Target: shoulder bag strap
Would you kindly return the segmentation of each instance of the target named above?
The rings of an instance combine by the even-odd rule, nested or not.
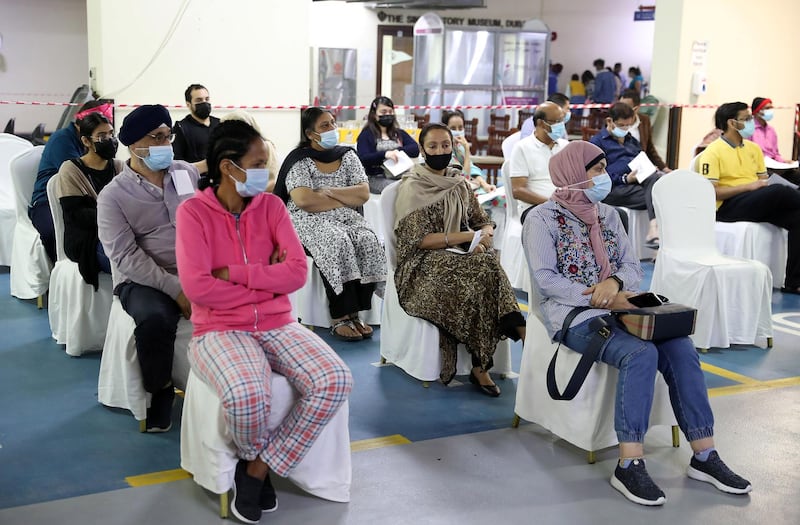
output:
[[[590,307],[575,307],[566,317],[559,336],[559,345],[550,362],[548,367],[546,381],[548,392],[551,398],[555,400],[571,400],[577,395],[601,349],[607,341],[611,334],[604,316],[597,317],[589,324],[592,328],[597,330],[590,341],[586,350],[583,354],[563,393],[560,393],[556,382],[555,371],[558,350],[565,339],[566,333],[576,316]]]

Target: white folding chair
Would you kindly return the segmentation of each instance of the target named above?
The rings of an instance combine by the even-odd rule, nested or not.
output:
[[[786,263],[788,247],[788,231],[768,223],[759,223],[746,221],[730,222],[721,222],[717,221],[714,226],[716,245],[720,253],[725,255],[759,261],[765,264],[771,270],[773,287],[781,287],[785,279]],[[698,172],[698,162],[702,153],[695,155],[690,164],[690,171]],[[784,183],[790,186],[795,186],[779,177],[778,183]]]
[[[228,509],[227,492],[231,489],[237,462],[236,451],[225,417],[224,411],[216,392],[190,370],[186,387],[181,424],[181,468],[192,474],[195,482],[207,490],[220,495],[220,516],[226,519]],[[349,502],[352,471],[351,466],[350,439],[348,424],[349,403],[345,402],[320,434],[303,459],[289,475],[289,479],[302,489],[318,497],[337,502]],[[273,372],[271,379],[271,401],[268,428],[272,432],[289,413],[298,396],[285,377]]]
[[[42,297],[47,292],[52,264],[46,252],[38,231],[34,227],[27,213],[38,169],[44,146],[32,146],[24,149],[10,160],[8,165],[13,185],[16,209],[16,223],[14,227],[11,269],[10,274],[10,291],[12,296],[22,299],[38,298],[40,309],[43,303]],[[0,149],[4,145],[0,141]]]
[[[560,438],[581,449],[588,451],[588,463],[595,463],[596,457],[595,452],[618,444],[614,426],[614,417],[618,370],[604,363],[598,362],[593,365],[581,389],[573,400],[567,401],[553,400],[549,395],[546,384],[546,374],[551,359],[558,345],[552,342],[541,319],[539,292],[532,282],[533,287],[529,294],[529,311],[527,319],[527,329],[516,393],[515,414],[512,426],[517,427],[521,418],[536,423]],[[667,385],[659,372],[656,379],[653,404],[650,417],[651,427],[663,425],[672,426],[673,447],[679,446],[679,430],[669,402]],[[559,351],[556,369],[557,384],[564,388],[580,359],[581,355],[562,344]]]
[[[105,406],[127,409],[133,414],[134,418],[140,422],[140,431],[144,431],[146,423],[146,414],[152,395],[144,390],[140,366],[138,362],[134,337],[135,323],[132,317],[125,312],[118,297],[113,296],[98,377],[98,401]],[[172,374],[173,383],[176,388],[185,390],[189,374],[188,345],[192,335],[193,325],[181,316],[178,324],[175,345]],[[116,269],[112,262],[112,273]]]
[[[644,245],[649,228],[649,218],[646,210],[636,210],[618,206],[614,207],[622,210],[627,214],[628,220],[628,236],[635,255],[639,260],[651,258],[654,258],[656,251]]]
[[[510,175],[507,167],[508,161],[506,161],[501,169],[504,186],[506,190],[506,223],[500,256],[501,265],[505,271],[513,288],[525,290],[530,287],[528,271],[521,240],[522,230],[522,225],[520,221],[520,214],[517,202],[513,195]]]
[[[385,188],[382,193],[381,206],[383,217],[385,246],[387,261],[387,277],[382,316],[380,339],[380,350],[382,359],[399,367],[413,377],[422,381],[424,386],[428,387],[428,382],[438,380],[441,370],[438,328],[428,321],[407,315],[400,305],[394,280],[394,273],[396,266],[396,253],[394,228],[395,214],[395,203],[399,181]],[[501,340],[497,345],[492,372],[505,376],[512,373],[510,344],[508,340]],[[458,344],[457,374],[464,375],[469,374],[472,368],[471,359],[464,345]]]
[[[661,243],[651,284],[651,290],[666,296],[673,302],[698,308],[695,333],[691,336],[695,346],[702,350],[712,347],[726,348],[733,344],[753,344],[765,340],[768,347],[772,346],[771,302],[772,276],[768,268],[761,262],[725,256],[717,250],[715,239],[715,196],[712,184],[699,174],[686,170],[671,172],[653,185],[653,199],[660,225]]]
[[[113,294],[111,275],[100,272],[99,277],[99,286],[97,291],[83,280],[76,263],[69,259],[64,252],[64,220],[61,205],[55,190],[59,180],[57,175],[48,180],[47,189],[49,203],[54,222],[56,241],[57,260],[50,275],[49,286],[48,316],[53,337],[59,344],[64,344],[66,353],[73,356],[79,356],[88,351],[102,350],[109,318]]]
[[[0,266],[12,266],[13,241],[17,219],[17,212],[16,197],[9,167],[10,160],[20,153],[34,148],[31,143],[14,135],[2,133],[0,137]],[[21,211],[27,216],[28,202]],[[37,175],[34,170],[34,180]]]

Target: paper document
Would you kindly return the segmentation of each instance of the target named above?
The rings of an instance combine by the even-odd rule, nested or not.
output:
[[[394,176],[397,177],[414,167],[414,162],[403,150],[396,150],[398,159],[397,161],[390,159],[385,160],[383,164],[386,169]]]
[[[461,249],[452,247],[445,250],[459,254],[465,254],[472,253],[478,245],[480,240],[482,236],[482,230],[478,230],[474,232],[474,235],[470,245],[467,251]]]
[[[769,157],[764,157],[765,165],[767,169],[779,170],[788,169],[793,169],[798,168],[798,161],[795,161],[788,163],[779,162]]]
[[[628,165],[631,169],[636,171],[635,177],[640,184],[642,182],[647,178],[656,172],[657,170],[656,166],[651,162],[644,151],[641,151],[635,158],[630,161]]]
[[[184,170],[173,170],[172,175],[173,181],[178,195],[181,196],[194,193],[195,189],[189,176],[188,171]]]
[[[479,203],[482,204],[500,196],[505,196],[505,190],[501,187],[494,190],[490,192],[480,193],[476,196]]]

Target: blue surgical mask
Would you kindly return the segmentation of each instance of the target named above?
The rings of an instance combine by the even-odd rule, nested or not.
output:
[[[612,182],[610,176],[606,173],[591,177],[594,184],[591,188],[582,189],[587,198],[593,203],[598,203],[608,196],[612,188]]]
[[[243,197],[253,197],[266,191],[269,179],[269,170],[265,168],[261,169],[249,168],[245,170],[232,161],[231,162],[236,168],[246,173],[245,183],[237,180],[231,176],[235,183],[237,193]]]
[[[171,145],[164,146],[150,146],[148,156],[142,157],[133,152],[132,153],[143,161],[147,168],[153,171],[159,171],[169,168],[174,158],[174,153]]]
[[[772,109],[766,109],[768,110],[763,110],[760,117],[766,121],[769,121],[773,119],[774,113]]]
[[[567,111],[563,120],[564,124],[568,123],[571,119],[571,111]]]
[[[320,133],[320,138],[318,142],[320,146],[324,149],[330,149],[334,147],[338,142],[338,131],[335,129],[331,130]]]
[[[611,134],[618,138],[623,138],[628,134],[629,130],[624,130],[616,126],[612,129]]]
[[[551,140],[556,141],[566,136],[566,127],[564,122],[560,122],[555,124],[550,124],[550,130],[547,134]]]
[[[738,130],[739,134],[743,139],[747,139],[751,137],[755,130],[755,122],[753,118],[744,122],[745,128]]]

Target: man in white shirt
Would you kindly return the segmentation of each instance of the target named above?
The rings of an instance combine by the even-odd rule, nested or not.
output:
[[[567,145],[564,112],[560,106],[552,102],[545,102],[538,106],[532,118],[535,126],[533,134],[520,140],[514,147],[508,165],[513,197],[526,209],[547,201],[555,190],[549,171],[549,162],[551,157]]]

